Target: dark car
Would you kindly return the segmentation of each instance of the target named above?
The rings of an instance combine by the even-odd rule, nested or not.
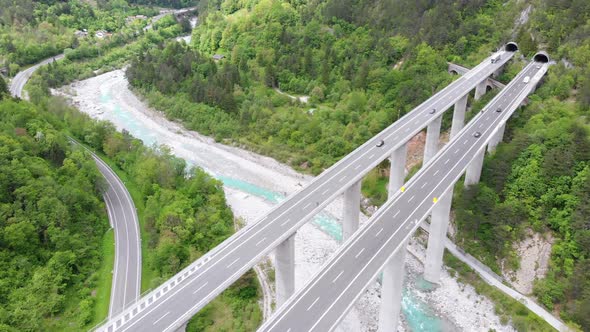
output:
[[[384,140],[380,140],[376,145],[378,147],[382,147],[384,144]]]
[[[474,135],[474,137],[479,138],[481,135],[481,133],[479,132],[475,132]]]
[[[430,114],[434,114],[436,111],[436,109],[434,108],[429,111]]]
[[[496,112],[499,112],[497,113],[502,112],[502,110],[499,106],[496,110]]]

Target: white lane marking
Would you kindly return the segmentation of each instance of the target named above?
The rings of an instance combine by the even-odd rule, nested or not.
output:
[[[361,167],[361,164],[359,164],[353,169],[356,170]]]
[[[455,154],[457,154],[460,150],[460,148],[458,148],[455,150]]]
[[[483,127],[483,123],[479,123],[481,124],[477,127],[479,128]]]
[[[265,239],[266,241],[266,237],[264,237],[264,238],[257,242],[255,246],[259,246]]]
[[[485,119],[487,121],[488,120],[490,116],[488,114]]]
[[[231,263],[228,265],[227,264],[227,268],[229,268],[237,262],[239,261],[239,258],[236,259]]]
[[[462,143],[465,145],[469,142],[466,140]]]
[[[367,158],[372,159],[373,158],[375,154],[372,154]]]
[[[206,282],[196,290],[192,293],[195,294],[203,288],[209,283],[207,282]]]
[[[424,183],[421,187],[422,190],[427,184],[427,182],[424,182]]]
[[[321,297],[317,297],[313,302],[307,309],[308,312],[315,304],[319,299]]]
[[[327,189],[322,192],[322,196],[324,196],[330,189],[329,188]]]
[[[438,168],[434,174],[435,177],[439,172],[440,171]]]
[[[465,75],[454,82],[459,82],[464,81],[464,84],[462,83],[456,86],[452,86],[453,82],[449,87],[449,91],[444,93],[448,93],[453,89],[458,90],[463,89],[463,85],[468,85],[472,83],[464,79]],[[228,244],[234,243],[245,236],[249,236],[249,232],[245,232],[234,238],[232,238]],[[159,303],[150,310],[146,312],[144,312],[142,318],[156,309],[163,303]],[[186,314],[184,314],[171,325],[172,326],[182,320],[186,320]],[[257,231],[246,240],[249,240],[251,239],[267,227],[263,227],[262,229]],[[485,64],[482,68],[478,68],[483,64],[481,64],[476,67],[477,71],[472,70],[473,74],[474,74],[478,71],[483,71],[483,68],[486,68]],[[426,104],[432,100],[436,98],[442,98],[443,93],[442,95],[436,95],[432,97],[433,99],[428,100],[422,104]],[[226,257],[230,254],[237,250],[239,246],[232,249],[230,253],[225,254],[222,258]],[[203,300],[198,303],[194,305],[191,309],[193,309],[201,305],[206,300]],[[212,267],[208,267],[207,269],[203,271],[197,276],[195,278],[199,277],[208,271]],[[132,327],[137,321],[133,322],[126,328],[123,330],[125,331]],[[183,288],[177,290],[173,295],[181,291],[185,286],[181,287]],[[305,198],[309,197],[313,192],[304,197]],[[218,291],[222,286],[220,286],[214,291]],[[364,154],[357,159],[358,160],[364,156]],[[334,176],[328,179],[331,180],[336,176]],[[120,314],[116,317],[121,317],[122,314]],[[227,248],[227,245],[222,248],[223,249]],[[281,217],[285,212],[278,216]],[[167,298],[163,301],[165,301],[169,298]],[[345,160],[341,160],[342,162]],[[445,90],[441,91],[442,92]]]
[[[338,181],[341,182],[347,178],[347,175],[345,175]]]
[[[358,258],[362,253],[363,251],[364,253],[365,248],[363,247],[355,256],[355,258]]]
[[[312,204],[310,203],[306,204],[303,208],[303,210],[304,210],[310,206]]]
[[[376,238],[384,229],[383,226],[375,235]]]
[[[393,218],[394,218],[402,211],[400,210],[399,210],[394,214]]]
[[[332,283],[335,283],[338,278],[342,275],[344,271],[343,270],[334,278],[336,279],[333,279]]]
[[[279,226],[281,226],[281,227],[285,225],[289,222],[290,222],[291,219],[289,218]]]
[[[415,197],[415,195],[413,195],[408,201],[409,204]]]
[[[448,163],[450,160],[451,159],[447,159],[444,163],[445,165],[448,164]]]
[[[410,129],[411,128],[407,127],[406,128],[404,132],[408,132]]]
[[[153,325],[155,325],[168,315],[170,313],[168,310],[168,312],[155,321],[154,321]]]
[[[374,255],[370,258],[368,263],[363,266],[360,271],[345,288],[336,298],[332,303],[326,310],[324,314],[318,319],[318,321],[322,319],[342,297],[360,276],[367,268],[374,259],[379,256],[378,254],[384,250],[388,246],[384,245],[378,248],[378,253]],[[290,305],[296,305],[301,298],[305,298],[304,296],[308,294],[313,287],[319,283],[316,281],[321,279],[322,275],[327,272],[324,272],[315,277],[312,281],[308,283],[304,289],[300,290],[299,298]],[[340,253],[339,257],[334,257],[331,259],[331,263],[326,266],[324,266],[323,270],[328,272],[330,267],[335,265],[341,257],[345,257]],[[390,242],[399,231],[399,228],[390,238],[386,243]],[[312,326],[310,330],[316,327],[318,323],[317,323]],[[418,207],[411,213],[413,214],[420,207]],[[282,319],[285,315],[283,314],[278,320]],[[276,322],[275,324],[270,326],[271,328],[276,326]],[[439,186],[437,186],[431,193],[435,191]],[[458,167],[456,164],[454,168]],[[362,237],[362,233],[359,237]]]
[[[414,124],[416,124],[416,125],[420,123],[419,119],[418,121],[417,119]]]

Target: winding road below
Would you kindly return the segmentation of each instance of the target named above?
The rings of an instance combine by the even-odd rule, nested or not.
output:
[[[118,313],[139,297],[141,282],[141,250],[138,218],[134,204],[129,193],[123,183],[106,163],[93,153],[89,151],[94,159],[108,186],[103,195],[110,223],[114,229],[115,237],[115,261],[113,271],[109,311],[109,317]],[[22,98],[23,89],[26,83],[35,71],[41,66],[63,58],[63,54],[61,54],[44,60],[37,64],[17,74],[11,82],[10,91],[13,96]]]

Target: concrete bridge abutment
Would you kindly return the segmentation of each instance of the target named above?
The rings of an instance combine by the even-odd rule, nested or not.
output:
[[[441,196],[433,209],[431,215],[425,265],[424,279],[432,283],[438,283],[440,279],[447,231],[450,218],[450,214],[453,192],[453,187]]]
[[[455,103],[454,108],[452,122],[450,137],[452,139],[463,129],[464,125],[466,108],[468,99],[468,93],[460,99]]]
[[[505,123],[499,127],[498,128],[497,132],[492,136],[488,144],[488,152],[492,153],[493,152],[494,152],[497,146],[503,139],[504,134],[506,125],[506,123]]]
[[[474,159],[470,163],[467,168],[465,176],[465,181],[464,183],[465,187],[479,183],[485,154],[485,147],[475,155]]]
[[[381,294],[381,303],[379,317],[379,332],[396,331],[400,315],[402,299],[403,282],[405,274],[404,263],[405,265],[406,245],[405,242],[400,249],[393,255],[385,265],[383,271]],[[391,159],[391,166],[388,193],[390,198],[399,191],[404,182],[407,151],[407,143],[392,152]]]
[[[343,212],[342,231],[342,242],[346,241],[349,238],[355,233],[359,226],[360,204],[361,188],[361,184],[362,180],[359,180],[344,192]]]
[[[431,159],[435,156],[438,151],[439,146],[440,132],[442,120],[442,114],[433,121],[428,125],[423,160],[423,166]]]
[[[277,309],[287,301],[291,295],[293,295],[295,288],[295,237],[296,233],[294,233],[282,243],[278,245],[275,251],[275,272],[276,294],[276,307]]]

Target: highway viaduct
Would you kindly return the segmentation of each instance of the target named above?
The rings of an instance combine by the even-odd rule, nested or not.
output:
[[[485,93],[489,75],[496,74],[518,49],[516,43],[508,43],[503,50],[498,51],[351,153],[312,181],[309,185],[291,196],[255,223],[241,230],[157,288],[97,329],[101,331],[168,331],[183,330],[187,322],[193,315],[272,250],[275,250],[277,307],[281,307],[294,293],[294,235],[297,229],[337,196],[343,193],[345,203],[343,223],[343,236],[349,239],[358,229],[360,182],[364,175],[383,160],[391,157],[391,166],[389,190],[392,197],[402,188],[408,140],[426,127],[427,135],[424,156],[425,168],[437,153],[443,113],[454,105],[451,139],[457,137],[463,127],[468,94],[475,88],[475,99],[480,98]],[[383,291],[380,321],[383,331],[392,330],[391,326],[396,326],[399,313],[399,297],[403,275],[399,265],[405,251],[396,249],[383,267]],[[433,223],[442,225],[439,230],[432,229],[428,247],[425,279],[437,283],[442,263],[443,242],[435,243],[446,228],[444,220],[448,218],[452,193],[438,196],[438,203],[432,213]],[[484,153],[480,151],[467,168],[466,184],[476,183],[479,179]],[[497,129],[489,139],[489,146],[495,147],[502,138],[503,129]]]

